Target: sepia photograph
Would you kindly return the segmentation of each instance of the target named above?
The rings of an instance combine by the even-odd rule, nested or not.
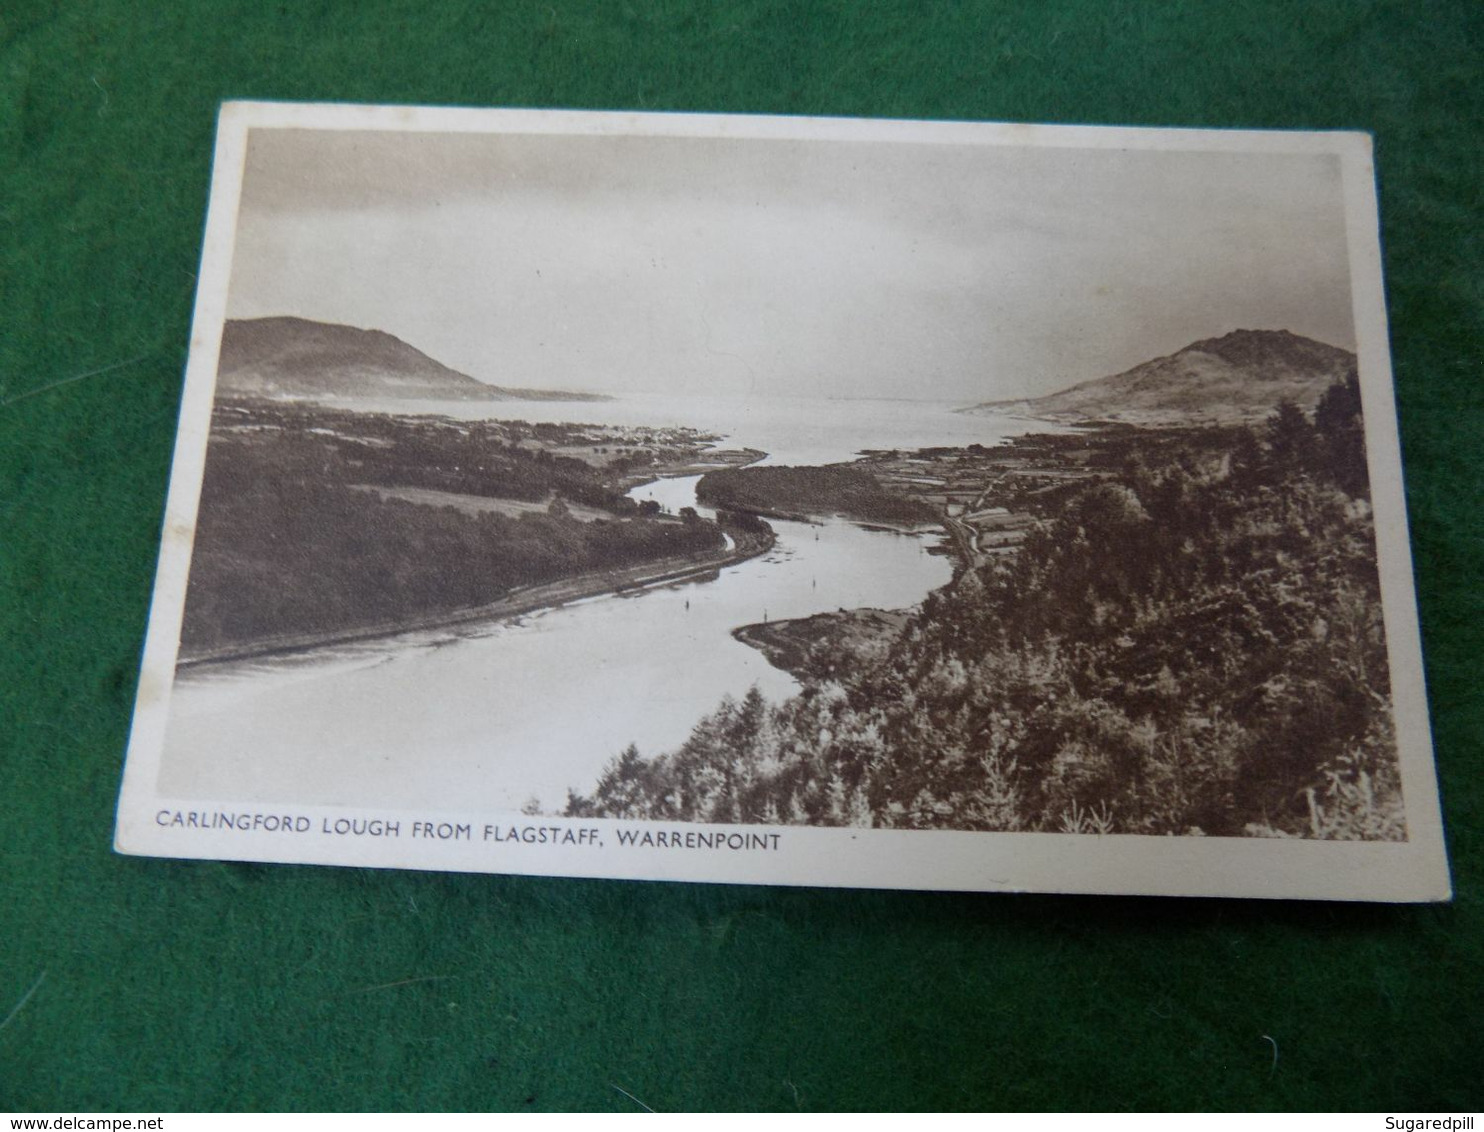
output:
[[[224,107],[166,526],[119,815],[118,849],[145,855],[748,883],[1395,900],[1446,900],[1449,885],[1429,738],[1391,383],[1368,136],[240,103]]]

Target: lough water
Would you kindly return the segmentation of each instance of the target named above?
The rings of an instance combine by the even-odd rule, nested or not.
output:
[[[724,696],[741,697],[753,684],[774,701],[795,692],[797,683],[730,635],[735,626],[844,608],[911,606],[950,578],[950,562],[927,552],[935,538],[866,530],[841,519],[816,524],[773,521],[779,542],[769,554],[725,569],[715,578],[620,596],[600,596],[506,622],[461,626],[312,651],[289,658],[237,662],[182,672],[173,689],[160,786],[166,794],[199,801],[282,802],[405,809],[515,809],[533,800],[547,812],[562,807],[568,788],[589,792],[604,764],[632,741],[647,756],[674,749]],[[948,404],[894,401],[791,401],[771,403],[634,399],[595,403],[386,404],[386,411],[627,425],[689,425],[768,452],[772,464],[819,464],[851,459],[861,449],[992,443],[1028,429],[1025,422],[954,414]],[[630,493],[672,509],[695,504],[695,476],[656,481]]]

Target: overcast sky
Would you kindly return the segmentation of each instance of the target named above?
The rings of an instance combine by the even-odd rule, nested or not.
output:
[[[1040,394],[1111,373],[1237,328],[1285,329],[1354,349],[1338,159],[1331,156],[1128,151],[822,141],[253,130],[250,135],[228,309],[234,319],[285,314],[388,331],[459,371],[496,384],[594,391],[914,397],[966,401]]]

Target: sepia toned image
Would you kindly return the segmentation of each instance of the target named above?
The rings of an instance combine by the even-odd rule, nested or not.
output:
[[[1390,389],[1369,141],[1358,134],[1273,134],[236,104],[225,109],[165,539],[120,815],[119,848],[158,855],[765,883],[1390,899],[1447,898]]]

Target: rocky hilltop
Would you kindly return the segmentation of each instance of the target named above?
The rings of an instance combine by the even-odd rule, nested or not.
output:
[[[1283,330],[1236,330],[1221,337],[1198,341],[1171,355],[1148,361],[1121,373],[1080,383],[1060,392],[1038,398],[986,402],[960,411],[1062,421],[1100,420],[1142,424],[1175,424],[1249,421],[1268,415],[1280,402],[1289,401],[1311,410],[1325,390],[1355,365],[1354,353]]]
[[[448,367],[389,333],[292,317],[267,317],[247,320],[228,320],[224,327],[218,370],[218,391],[239,395],[308,398],[395,398],[439,400],[601,400],[606,398],[579,393],[509,388],[487,384]]]

